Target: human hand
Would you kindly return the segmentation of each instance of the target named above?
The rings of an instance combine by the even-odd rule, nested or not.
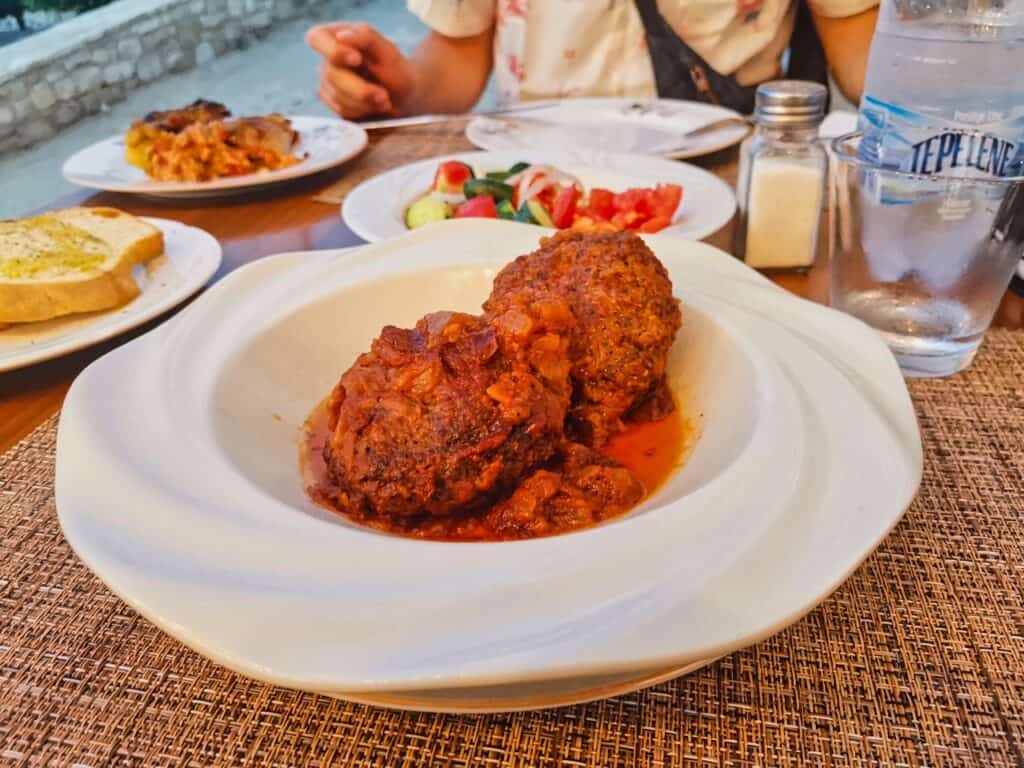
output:
[[[377,114],[403,114],[415,86],[415,68],[394,44],[368,24],[337,22],[312,28],[306,35],[307,44],[325,58],[320,70],[319,96],[328,107],[345,119],[356,119]]]

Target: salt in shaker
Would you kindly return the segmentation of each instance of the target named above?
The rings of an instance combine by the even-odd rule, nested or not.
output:
[[[754,114],[755,132],[741,145],[738,187],[739,217],[734,245],[734,253],[752,267],[759,269],[808,269],[815,260],[818,242],[818,228],[824,195],[828,155],[818,140],[818,130],[825,113],[827,90],[822,84],[796,80],[763,82],[757,89]]]

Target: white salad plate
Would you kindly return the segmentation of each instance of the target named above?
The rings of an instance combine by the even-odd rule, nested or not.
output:
[[[651,187],[661,183],[674,183],[683,187],[683,195],[672,225],[659,233],[695,240],[708,236],[729,222],[737,204],[732,189],[715,175],[695,166],[657,157],[618,154],[577,148],[573,150],[516,150],[464,153],[433,158],[399,167],[362,182],[345,197],[341,214],[351,230],[366,241],[375,242],[406,233],[405,211],[413,202],[428,192],[439,164],[453,159],[472,166],[478,177],[489,171],[506,169],[521,161],[537,164],[549,164],[576,177],[584,187],[584,193],[597,186],[617,192],[633,187]]]
[[[908,507],[921,480],[922,452],[914,410],[894,359],[877,335],[859,321],[788,294],[724,253],[705,244],[656,235],[646,238],[670,272],[685,320],[669,359],[668,374],[678,405],[700,432],[682,467],[630,514],[589,530],[537,540],[490,543],[416,541],[366,530],[308,501],[296,464],[300,431],[306,417],[386,323],[405,326],[439,308],[476,312],[500,266],[535,247],[541,230],[509,222],[460,220],[345,252],[290,254],[261,260],[224,278],[175,319],[97,360],[74,382],[60,417],[55,496],[63,532],[79,556],[118,596],[173,637],[228,668],[267,682],[388,706],[441,711],[478,711],[552,706],[618,693],[684,673],[782,630],[819,604],[871,553]]]
[[[249,192],[255,188],[308,176],[338,165],[360,153],[367,144],[367,133],[356,124],[335,118],[308,116],[291,116],[290,121],[300,136],[294,153],[302,159],[294,165],[276,170],[199,182],[178,182],[160,181],[149,178],[144,171],[128,163],[124,155],[124,135],[111,137],[79,151],[65,162],[62,169],[64,177],[73,184],[94,189],[143,195],[148,197],[189,198],[214,197]]]
[[[548,107],[536,107],[546,102],[530,102],[531,109],[527,114],[498,117],[477,116],[466,125],[466,136],[477,147],[487,150],[529,149],[536,148],[565,150],[583,147],[612,152],[659,155],[679,159],[701,156],[729,147],[741,141],[748,131],[745,125],[732,125],[684,140],[683,134],[720,120],[741,117],[739,113],[728,108],[692,101],[668,99],[578,98],[546,101]]]
[[[220,266],[222,255],[221,246],[215,238],[203,230],[166,219],[144,218],[161,230],[164,236],[165,254],[135,268],[133,274],[141,293],[130,302],[115,309],[70,315],[46,321],[0,326],[0,372],[31,365],[93,345],[144,323],[179,304],[204,286]]]

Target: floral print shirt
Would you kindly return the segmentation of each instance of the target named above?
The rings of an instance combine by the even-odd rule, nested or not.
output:
[[[531,99],[588,96],[655,97],[656,91],[654,75],[646,47],[646,34],[633,0],[408,0],[409,9],[438,33],[454,37],[472,36],[495,27],[494,74],[501,103]],[[657,0],[660,13],[686,43],[720,73],[734,75],[739,83],[746,85],[774,78],[781,74],[781,60],[791,34],[795,13],[794,0]],[[809,0],[815,12],[834,17],[855,15],[875,6],[878,0]]]

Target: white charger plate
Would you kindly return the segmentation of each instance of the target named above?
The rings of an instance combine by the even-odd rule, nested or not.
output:
[[[408,233],[404,221],[405,209],[429,190],[439,163],[456,160],[469,164],[480,177],[486,171],[505,169],[520,161],[550,164],[579,178],[586,191],[599,186],[618,192],[631,187],[648,187],[660,183],[675,183],[683,187],[683,198],[673,218],[673,225],[659,233],[697,240],[714,233],[731,219],[736,207],[735,195],[729,185],[711,173],[692,165],[650,156],[617,154],[577,148],[572,150],[510,150],[498,152],[473,152],[433,158],[399,167],[362,182],[345,197],[341,214],[352,232],[371,243]]]
[[[696,157],[724,149],[741,141],[749,130],[744,126],[731,126],[681,142],[680,135],[721,119],[741,116],[737,111],[699,102],[671,99],[579,98],[571,99],[530,102],[532,109],[518,120],[516,115],[496,119],[480,116],[473,118],[466,126],[466,136],[478,148],[495,151],[512,149],[525,150],[539,148],[564,150],[584,147],[611,152],[660,155],[677,159]]]
[[[670,381],[686,413],[701,419],[702,433],[685,467],[631,515],[588,531],[526,542],[459,544],[414,541],[366,531],[312,505],[303,493],[296,468],[297,438],[304,417],[384,323],[409,324],[425,311],[444,307],[474,311],[501,264],[535,246],[538,231],[514,224],[465,220],[345,253],[294,254],[264,260],[228,276],[175,320],[93,363],[73,385],[61,416],[55,493],[62,528],[78,555],[122,598],[174,637],[238,672],[273,683],[391,706],[452,711],[550,706],[648,684],[769,636],[803,616],[840,584],[900,518],[921,480],[921,450],[914,412],[893,357],[874,333],[856,320],[793,297],[711,246],[664,237],[649,237],[685,304],[686,323],[669,361]],[[118,487],[120,504],[109,505],[109,488]]]
[[[294,153],[305,158],[297,164],[277,170],[222,178],[203,182],[172,182],[152,180],[140,169],[128,163],[124,156],[124,136],[115,136],[99,142],[77,152],[64,163],[62,173],[70,183],[89,188],[155,197],[180,198],[202,198],[244,193],[255,188],[308,176],[338,165],[360,153],[367,144],[367,133],[356,124],[334,118],[307,116],[291,116],[290,120],[300,136]]]
[[[165,248],[163,255],[134,269],[133,276],[140,288],[140,295],[128,303],[116,309],[71,315],[42,322],[16,324],[0,328],[0,372],[31,365],[93,345],[138,326],[179,304],[204,286],[220,266],[223,251],[218,241],[205,231],[176,221],[154,218],[144,218],[163,232]]]

